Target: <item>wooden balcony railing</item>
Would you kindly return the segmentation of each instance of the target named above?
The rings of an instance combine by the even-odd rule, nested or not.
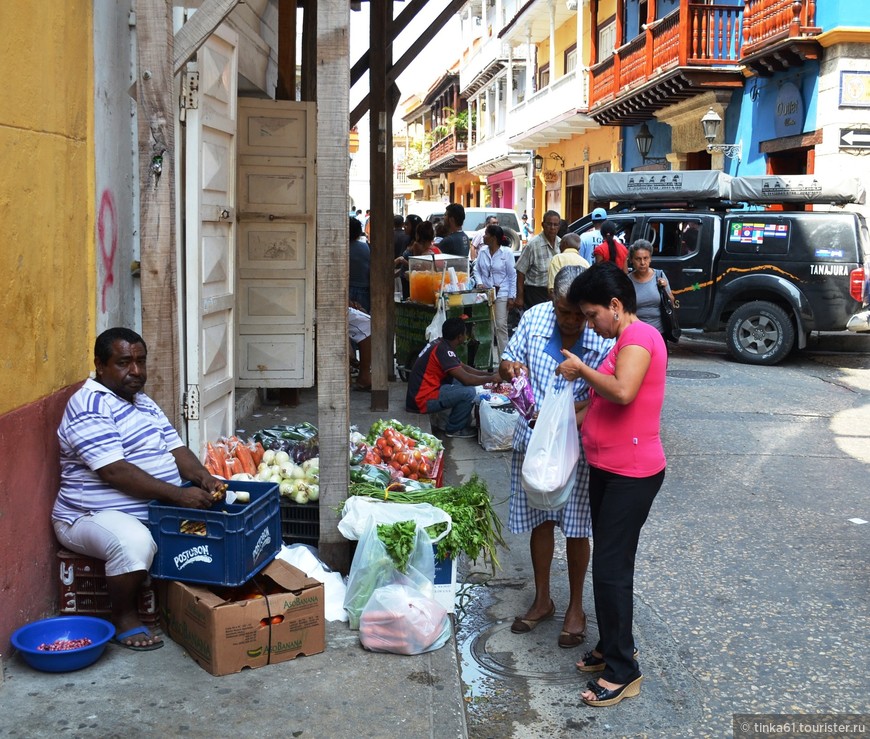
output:
[[[681,0],[680,7],[647,28],[645,32],[617,49],[611,57],[594,66],[591,72],[590,108],[613,99],[630,89],[643,84],[676,66],[698,66],[735,65],[739,62],[743,40],[742,18],[744,5],[717,5]]]
[[[434,163],[446,156],[459,152],[463,152],[467,151],[467,133],[458,134],[454,132],[447,135],[436,142],[431,146],[429,158],[430,164]]]
[[[820,29],[815,27],[815,12],[816,0],[746,0],[745,4],[743,24],[743,37],[744,55],[748,56],[771,42],[786,38],[792,38],[811,33],[818,33]]]

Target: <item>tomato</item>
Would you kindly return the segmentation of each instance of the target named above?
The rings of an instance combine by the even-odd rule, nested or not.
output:
[[[407,478],[411,471],[410,467],[406,464],[402,466],[401,467],[401,471],[403,476]]]
[[[416,445],[415,439],[409,438],[406,443],[409,448],[413,449]]]
[[[419,476],[417,473],[413,473],[413,472],[409,475],[409,479],[416,480],[420,479],[419,478]]]
[[[385,438],[381,437],[377,439],[376,444],[377,448],[382,449],[384,449],[387,445],[387,441]]]
[[[392,451],[390,447],[385,447],[382,452],[382,456],[383,460],[387,461],[391,460],[391,459],[393,455]]]
[[[281,615],[271,616],[271,624],[273,625],[281,623],[284,619],[285,618]]]

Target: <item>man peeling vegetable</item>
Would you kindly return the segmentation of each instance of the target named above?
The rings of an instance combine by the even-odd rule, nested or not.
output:
[[[138,611],[138,594],[157,550],[147,525],[149,501],[158,500],[187,508],[206,509],[226,487],[223,481],[212,476],[182,441],[160,408],[143,391],[147,377],[145,341],[135,332],[125,328],[111,328],[96,338],[94,350],[95,379],[90,379],[70,398],[58,430],[60,449],[61,483],[51,516],[58,541],[69,550],[104,561],[117,644],[140,652],[163,647],[163,641],[140,622]],[[182,479],[194,484],[181,488]]]

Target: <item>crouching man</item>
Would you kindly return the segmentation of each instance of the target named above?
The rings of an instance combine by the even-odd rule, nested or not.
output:
[[[461,362],[455,352],[456,348],[467,339],[467,329],[465,323],[459,318],[449,318],[442,325],[442,337],[428,345],[416,359],[409,380],[406,401],[406,409],[411,412],[434,414],[450,410],[445,430],[448,437],[457,438],[470,438],[477,434],[468,424],[477,395],[474,387],[490,382],[500,382],[500,374],[481,371]]]

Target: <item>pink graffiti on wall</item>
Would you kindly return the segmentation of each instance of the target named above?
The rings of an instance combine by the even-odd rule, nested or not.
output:
[[[114,198],[109,190],[104,190],[101,197],[98,217],[97,228],[101,262],[104,273],[101,285],[101,311],[106,312],[106,294],[108,290],[114,283],[114,260],[116,255],[118,243],[118,226]]]

